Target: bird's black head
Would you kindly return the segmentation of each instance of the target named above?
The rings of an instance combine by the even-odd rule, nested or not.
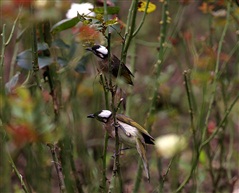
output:
[[[106,59],[108,56],[108,49],[105,47],[101,45],[94,45],[93,47],[85,49],[89,51],[90,51],[100,58],[102,59]]]
[[[106,123],[107,123],[109,119],[112,115],[112,112],[108,110],[102,110],[93,114],[90,114],[86,117],[89,118],[94,118],[101,122]]]

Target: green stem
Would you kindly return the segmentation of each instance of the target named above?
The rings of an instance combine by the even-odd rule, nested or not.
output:
[[[32,29],[32,55],[33,71],[33,75],[35,79],[35,81],[37,85],[37,87],[41,89],[41,87],[39,73],[38,56],[37,40],[36,33],[36,24],[33,24]]]
[[[190,78],[189,71],[187,71],[185,70],[183,74],[184,76],[184,81],[186,89],[187,96],[188,100],[189,108],[189,112],[191,120],[191,128],[193,133],[194,141],[195,142],[196,133],[194,124],[194,113],[195,113],[193,108],[192,99],[192,93]]]
[[[215,77],[212,84],[213,84],[213,91],[210,99],[209,106],[204,124],[203,133],[202,131],[202,136],[201,140],[202,142],[200,146],[196,152],[196,155],[193,160],[192,163],[191,169],[189,174],[181,184],[176,191],[177,192],[181,192],[181,191],[191,178],[198,164],[199,157],[203,147],[211,141],[216,135],[220,127],[219,126],[209,138],[205,140],[207,128],[209,117],[211,113],[212,109],[212,107],[215,97],[217,85],[218,76],[219,72],[220,53],[221,53],[223,41],[227,30],[228,29],[230,12],[231,3],[232,2],[228,1],[227,6],[227,12],[226,23],[223,30],[219,43],[217,55],[217,59],[215,68],[214,73],[215,71]],[[238,95],[226,113],[221,123],[225,123],[224,122],[230,112],[231,108],[233,107],[235,103],[238,99],[239,95]]]
[[[137,10],[138,6],[138,0],[133,0],[129,12],[128,19],[127,17],[128,22],[127,23],[125,35],[125,39],[123,47],[122,58],[121,56],[122,62],[124,62],[125,63],[127,52],[131,41],[133,37],[134,30],[136,21]]]
[[[103,193],[106,192],[106,183],[107,179],[106,174],[106,158],[107,154],[108,140],[109,137],[108,132],[105,131],[104,142],[103,154],[102,163],[102,178],[101,189]],[[100,76],[101,83],[102,82],[104,93],[105,103],[106,109],[109,109],[108,92],[106,88],[107,86],[104,81],[104,78],[102,74]]]
[[[227,30],[229,25],[231,5],[231,1],[228,1],[227,6],[227,11],[226,22],[220,39],[217,52],[216,64],[214,72],[215,76],[214,80],[213,78],[212,89],[212,94],[210,99],[209,106],[205,121],[203,131],[202,138],[202,140],[203,142],[206,136],[206,133],[208,122],[212,109],[212,108],[215,98],[217,86],[219,75],[219,68],[220,58],[222,47]]]
[[[8,152],[8,158],[11,166],[13,170],[17,176],[20,181],[22,189],[23,189],[25,193],[29,193],[29,191],[23,179],[23,177],[20,173],[16,167],[15,163],[13,162],[12,158]]]
[[[3,24],[2,32],[1,36],[2,34],[2,41],[1,50],[0,69],[0,86],[1,90],[0,88],[1,95],[3,94],[5,89],[4,88],[4,59],[5,55],[4,57],[5,53],[5,40],[6,42],[5,38],[6,28],[6,24]]]
[[[47,145],[50,149],[52,156],[54,165],[55,165],[56,170],[58,178],[60,191],[61,193],[65,193],[66,191],[65,183],[64,181],[64,177],[62,172],[62,168],[57,156],[56,150],[55,149],[55,145],[53,144],[47,144]]]
[[[216,136],[220,129],[225,123],[232,109],[235,105],[236,103],[239,99],[239,92],[238,94],[233,101],[229,107],[226,111],[225,115],[224,116],[220,122],[217,127],[218,128],[214,130],[214,132],[209,136],[211,137],[209,137],[202,142],[199,149],[201,151],[205,145],[206,145]]]
[[[135,179],[134,188],[133,189],[133,193],[137,193],[139,190],[142,177],[142,170],[143,172],[142,166],[143,162],[142,164],[142,159],[139,159],[138,164],[137,173]]]
[[[130,64],[132,73],[134,74],[135,70],[136,60],[136,39],[133,39],[131,44],[130,53]],[[127,97],[126,111],[125,114],[129,116],[130,114],[132,99],[132,95],[133,89],[131,86],[129,89],[129,95]]]
[[[145,123],[146,128],[149,132],[150,133],[153,122],[151,120],[152,115],[155,113],[155,105],[157,100],[158,94],[159,83],[159,79],[162,67],[162,63],[164,58],[165,48],[166,34],[167,30],[167,26],[168,22],[167,23],[168,15],[168,0],[166,0],[163,2],[162,13],[162,25],[160,31],[160,48],[158,56],[158,60],[156,64],[156,76],[154,86],[153,96],[152,100],[148,114],[148,116]],[[138,178],[136,178],[134,185],[134,186],[137,191],[133,191],[136,193],[138,191],[140,184],[140,179]],[[138,168],[136,176],[140,176],[140,173],[142,173],[142,169],[140,169]]]
[[[164,58],[165,48],[166,37],[167,27],[168,21],[167,23],[168,13],[168,0],[166,0],[163,2],[162,13],[162,17],[160,35],[160,49],[158,55],[158,59],[156,65],[156,79],[155,79],[153,95],[151,103],[149,110],[147,119],[145,125],[146,125],[146,129],[150,132],[152,123],[150,120],[150,118],[155,112],[155,105],[157,100],[158,94],[158,90],[160,83],[160,75]]]
[[[143,18],[142,18],[140,23],[137,29],[133,32],[132,37],[135,37],[142,27],[144,23],[147,13],[147,11],[150,0],[147,0],[147,1],[144,13]]]

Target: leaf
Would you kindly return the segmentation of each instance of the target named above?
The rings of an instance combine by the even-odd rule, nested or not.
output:
[[[17,72],[5,85],[6,91],[7,93],[11,93],[12,89],[17,85],[19,78],[20,72]]]
[[[206,152],[205,151],[201,151],[200,155],[199,156],[199,160],[201,164],[206,166],[208,162]]]
[[[75,17],[70,19],[65,19],[60,21],[53,26],[51,30],[51,33],[56,34],[54,33],[58,33],[67,29],[74,27],[78,22],[83,21],[86,19],[83,16],[79,15]]]
[[[52,58],[44,56],[38,56],[38,64],[40,69],[45,68],[43,67],[48,66],[53,63],[53,62]]]
[[[138,4],[138,11],[143,12],[145,12],[146,7],[147,3],[146,1],[140,1]],[[156,10],[156,5],[150,2],[149,2],[146,12],[146,13],[150,13]]]
[[[120,9],[118,6],[113,6],[115,7],[107,7],[107,14],[111,15],[118,14]],[[104,7],[96,7],[93,9],[89,9],[92,11],[96,13],[97,14],[104,14]]]
[[[116,18],[106,21],[105,26],[109,26],[114,25],[118,23],[118,18]]]
[[[71,47],[69,45],[65,43],[62,39],[57,39],[52,42],[52,46],[53,46],[65,49],[69,49]]]
[[[49,47],[47,43],[43,42],[41,42],[37,43],[38,52],[39,51],[45,50],[49,49]]]
[[[57,58],[57,63],[62,67],[66,66],[69,62],[67,62],[69,61],[64,58],[60,57]]]
[[[16,59],[17,63],[17,65],[24,69],[28,70],[32,70],[33,67],[32,62],[32,51],[29,49],[24,51],[19,54],[18,55]],[[47,56],[38,56],[38,62],[39,68],[42,68],[49,65],[53,62],[52,58],[51,58]]]
[[[77,65],[75,69],[76,72],[81,73],[85,73],[86,71],[86,63],[88,62],[89,58],[89,56],[91,55],[87,54],[85,55],[81,58],[77,64]]]
[[[32,65],[32,52],[29,48],[28,50],[26,50],[17,55],[16,62],[17,60],[17,65],[27,70],[31,70],[33,66]]]

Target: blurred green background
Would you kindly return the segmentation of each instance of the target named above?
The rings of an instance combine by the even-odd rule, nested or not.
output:
[[[238,52],[239,26],[239,8],[236,1],[212,0],[176,0],[168,1],[168,19],[165,43],[160,47],[162,29],[163,1],[152,0],[151,3],[156,6],[155,10],[147,14],[142,27],[137,35],[131,40],[125,63],[134,74],[134,86],[129,86],[119,81],[118,85],[123,91],[125,106],[121,105],[119,112],[127,115],[143,126],[149,123],[152,136],[157,139],[170,133],[185,139],[187,146],[182,148],[176,142],[177,152],[168,158],[164,152],[172,151],[168,145],[175,142],[168,139],[159,151],[157,146],[147,146],[147,155],[150,165],[151,180],[148,184],[143,171],[139,192],[175,192],[183,184],[182,192],[239,192],[239,165],[238,148],[239,124],[238,120],[239,114],[238,92],[239,88],[239,56]],[[71,1],[18,0],[6,1],[1,1],[1,89],[0,146],[1,150],[0,167],[0,192],[104,192],[102,188],[102,161],[105,132],[99,122],[87,118],[87,115],[106,108],[106,104],[103,86],[100,82],[100,74],[97,68],[97,58],[92,54],[86,52],[85,48],[93,44],[107,45],[107,41],[102,32],[103,20],[98,19],[99,23],[85,22],[55,33],[50,32],[53,26],[64,19],[71,6]],[[112,22],[117,17],[117,24],[111,26],[111,52],[120,58],[122,44],[132,1],[120,0],[107,2],[107,7],[119,7],[119,12],[108,17]],[[133,192],[135,183],[139,157],[136,150],[130,149],[120,154],[120,163],[124,192]],[[107,150],[106,163],[107,189],[112,178],[115,143],[113,139],[109,139]],[[60,179],[56,171],[57,166],[61,167],[65,186],[64,191],[59,188]],[[155,89],[157,93],[157,99],[154,104],[155,112],[148,117]],[[145,13],[137,11],[135,18],[137,29]],[[90,3],[99,7],[104,5],[104,1],[79,1],[75,3]],[[163,62],[158,65],[159,55],[163,48]],[[34,52],[38,58],[39,70],[34,64]],[[160,65],[160,76],[156,75]],[[190,114],[190,100],[193,112]],[[189,174],[188,182],[183,183]],[[209,138],[208,143],[202,144]],[[117,188],[112,192],[118,192]]]

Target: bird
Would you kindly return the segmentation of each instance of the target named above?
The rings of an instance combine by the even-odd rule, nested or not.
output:
[[[116,114],[115,119],[116,117],[116,126],[115,126],[113,114],[110,110],[102,110],[92,114],[90,114],[86,117],[90,118],[94,118],[99,121],[103,123],[104,128],[108,133],[110,137],[115,138],[115,127],[118,127],[118,131],[119,141],[127,146],[131,147],[136,148],[142,160],[147,179],[150,181],[150,176],[148,162],[146,156],[146,144],[149,144],[154,145],[154,138],[140,125],[132,119],[122,114]]]
[[[113,76],[115,78],[117,78],[119,71],[120,68],[120,77],[122,77],[125,82],[130,85],[133,85],[133,82],[131,77],[135,77],[134,76],[130,70],[128,69],[126,65],[119,60],[119,58],[114,55],[111,55],[110,60],[110,67],[111,69],[109,71],[109,61],[108,50],[105,46],[99,45],[94,45],[94,46],[85,49],[91,52],[99,58],[100,58],[99,65],[100,71],[101,71],[106,74],[110,72]]]

